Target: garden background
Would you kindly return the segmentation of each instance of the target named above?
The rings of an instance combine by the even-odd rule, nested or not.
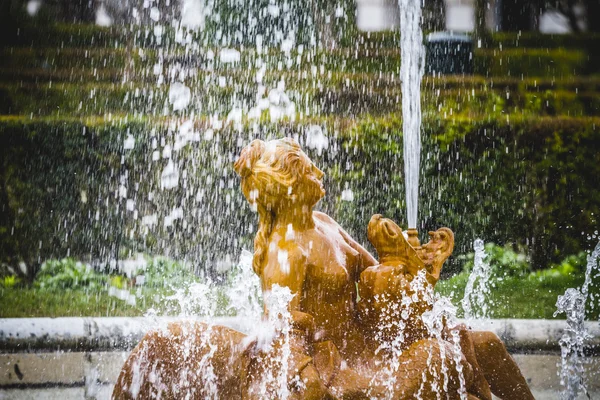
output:
[[[142,315],[150,307],[167,314],[178,313],[167,297],[188,282],[211,280],[226,286],[242,249],[251,249],[256,218],[242,197],[231,165],[250,137],[296,136],[319,167],[324,170],[327,195],[318,207],[331,215],[364,245],[369,216],[378,212],[405,225],[403,173],[399,34],[395,32],[366,33],[355,30],[351,2],[347,2],[346,16],[327,26],[316,20],[315,30],[328,39],[311,51],[292,50],[293,66],[266,69],[263,82],[270,88],[285,80],[285,92],[297,105],[297,116],[274,119],[266,112],[259,116],[260,128],[247,119],[230,122],[231,104],[250,101],[256,92],[248,88],[256,72],[256,48],[244,37],[228,42],[240,55],[234,62],[208,56],[224,52],[215,32],[225,36],[238,17],[222,3],[229,23],[208,23],[203,31],[184,31],[187,38],[198,45],[194,53],[178,42],[179,28],[165,25],[160,42],[144,25],[100,27],[79,21],[61,21],[41,12],[35,19],[13,10],[3,23],[0,80],[0,317]],[[473,50],[474,75],[426,76],[423,81],[423,146],[419,214],[422,241],[429,230],[448,225],[456,234],[455,256],[446,264],[438,291],[450,295],[459,306],[472,262],[473,239],[485,239],[494,278],[491,317],[553,318],[557,294],[582,283],[587,253],[598,242],[600,133],[600,36],[596,33],[545,35],[533,32],[487,32]],[[191,105],[184,113],[169,102],[170,83],[159,83],[152,71],[159,64],[172,72],[178,64],[193,71]],[[185,121],[190,133],[200,135],[170,157],[153,159],[156,145],[164,156],[164,141],[176,141]],[[182,185],[165,191],[160,182],[170,159],[178,165]],[[286,64],[291,55],[267,48],[268,65]],[[599,318],[592,300],[588,317]],[[324,145],[315,145],[314,137],[325,138]],[[215,129],[215,115],[225,123]]]

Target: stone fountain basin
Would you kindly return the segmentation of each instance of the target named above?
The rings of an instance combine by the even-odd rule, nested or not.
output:
[[[104,318],[40,318],[0,319],[0,399],[108,399],[121,367],[131,350],[148,330],[182,318],[172,317],[145,318],[108,317]],[[539,320],[497,319],[469,324],[475,329],[492,330],[503,339],[528,381],[536,398],[550,399],[559,398],[560,385],[557,373],[560,360],[560,350],[558,342],[566,325],[563,320]],[[589,322],[585,324],[592,337],[589,343],[589,357],[585,360],[591,398],[600,398],[600,323]],[[249,331],[249,323],[240,318],[212,318],[214,323],[228,326],[241,331]]]

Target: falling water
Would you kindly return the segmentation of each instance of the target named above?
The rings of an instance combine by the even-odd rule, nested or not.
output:
[[[468,398],[465,378],[463,368],[461,364],[461,358],[463,353],[458,330],[460,329],[458,321],[456,317],[456,308],[448,298],[433,293],[433,287],[429,288],[431,309],[423,314],[422,319],[430,336],[436,339],[440,343],[447,339],[452,345],[450,356],[454,362],[454,366],[448,365],[442,361],[442,376],[438,377],[434,385],[438,387],[439,393],[447,393],[449,378],[451,374],[450,368],[456,368],[459,380],[458,395],[461,400],[465,400]],[[440,354],[444,359],[444,347],[440,345]],[[442,385],[440,388],[440,381]]]
[[[488,307],[487,298],[489,298],[490,290],[489,286],[491,270],[489,264],[485,262],[486,256],[484,242],[480,239],[474,240],[474,266],[467,283],[462,301],[462,305],[465,319],[480,319],[489,317],[488,312]]]
[[[421,143],[420,139],[421,109],[420,97],[421,81],[424,70],[424,49],[422,41],[421,20],[422,9],[420,0],[399,0],[400,12],[401,40],[401,78],[404,152],[408,228],[417,228],[418,196],[420,161]]]
[[[456,316],[456,308],[448,298],[440,296],[428,281],[424,271],[420,271],[409,284],[409,294],[405,295],[400,304],[390,301],[379,317],[379,322],[375,338],[379,344],[377,351],[388,355],[381,368],[371,381],[371,388],[381,385],[389,398],[393,398],[398,376],[404,361],[402,357],[414,338],[410,338],[415,319],[422,319],[422,334],[428,338],[435,339],[440,345],[438,349],[441,363],[441,374],[436,371],[432,361],[434,354],[430,352],[428,363],[428,371],[423,371],[424,378],[416,398],[421,399],[426,386],[430,386],[433,392],[437,393],[440,399],[441,394],[449,392],[449,382],[453,373],[452,368],[456,368],[457,375],[459,381],[458,392],[460,399],[467,399],[466,382],[461,362],[462,351],[458,329],[460,328]],[[429,383],[425,377],[429,372],[435,379]],[[443,342],[449,342],[452,346],[444,347]],[[418,314],[424,309],[428,309],[422,315]],[[389,300],[384,295],[381,299]],[[394,335],[391,339],[390,332]],[[373,397],[373,393],[368,393]]]
[[[288,287],[281,287],[275,283],[270,290],[264,293],[264,300],[269,310],[268,319],[268,327],[271,328],[274,335],[270,337],[269,346],[276,350],[270,349],[269,356],[263,359],[266,373],[262,377],[258,390],[258,398],[275,398],[284,400],[290,398],[290,393],[287,374],[291,358],[291,346],[292,318],[289,308],[289,304],[294,296]],[[296,386],[303,385],[301,381],[289,382]]]
[[[584,357],[585,342],[591,337],[588,333],[585,326],[585,307],[588,297],[593,272],[599,268],[598,264],[600,257],[600,241],[588,257],[584,282],[581,289],[573,288],[567,289],[564,294],[558,297],[556,305],[557,309],[554,316],[565,312],[567,320],[567,326],[559,342],[561,347],[560,382],[563,387],[561,394],[561,400],[571,400],[576,398],[580,392],[587,393],[587,385],[585,380]]]
[[[323,73],[325,66],[314,61],[317,39],[312,15],[302,3],[282,1],[221,2],[185,0],[179,13],[177,3],[147,0],[141,6],[127,5],[138,24],[130,28],[129,39],[133,48],[139,48],[123,72],[122,87],[126,94],[122,107],[129,112],[124,122],[142,117],[139,128],[122,135],[123,156],[114,212],[126,232],[111,251],[115,259],[126,243],[140,251],[165,254],[172,258],[189,260],[196,269],[213,276],[225,273],[223,259],[235,259],[242,247],[239,242],[248,242],[253,233],[252,215],[240,212],[246,203],[240,191],[234,190],[237,180],[231,167],[242,145],[273,130],[273,123],[298,119],[319,112],[302,89]],[[302,68],[314,71],[301,82],[287,82],[291,73]],[[324,146],[313,141],[306,145],[310,148],[317,147],[320,155]]]

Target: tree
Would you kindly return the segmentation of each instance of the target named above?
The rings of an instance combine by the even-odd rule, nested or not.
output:
[[[582,0],[585,8],[586,22],[588,32],[600,33],[600,23],[597,19],[600,15],[600,0]]]
[[[500,24],[501,30],[514,32],[519,31],[530,31],[537,28],[540,14],[541,14],[539,5],[536,1],[510,0],[502,0],[500,4],[501,23]]]
[[[487,0],[475,0],[475,4],[474,17],[475,20],[474,33],[475,38],[480,42],[481,46],[486,47],[489,42],[490,35],[487,29],[486,22],[486,18]]]
[[[423,15],[423,26],[424,30],[429,31],[440,31],[445,30],[446,26],[446,9],[444,0],[425,0],[424,4]]]

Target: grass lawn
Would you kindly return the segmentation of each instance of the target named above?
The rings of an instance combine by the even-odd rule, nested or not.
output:
[[[57,291],[51,291],[32,288],[1,288],[0,293],[0,318],[40,317],[64,317],[87,316],[102,317],[113,316],[142,316],[148,308],[153,308],[161,315],[177,315],[177,308],[167,301],[160,300],[163,294],[158,291],[145,290],[142,295],[137,297],[136,306],[129,305],[124,301],[108,295],[106,291],[92,293],[81,289]],[[497,281],[491,289],[490,310],[490,318],[565,319],[564,314],[554,318],[557,297],[570,287],[578,287],[584,282],[581,276],[559,278],[547,277],[543,279],[530,277],[526,278],[505,278],[501,281]],[[459,310],[459,316],[462,316],[461,300],[463,296],[468,276],[462,272],[450,279],[439,282],[436,289],[440,294],[450,297]],[[598,319],[600,315],[600,307],[591,308],[595,301],[588,301],[588,319]],[[591,292],[596,298],[600,298],[600,288],[592,286]]]
[[[542,278],[532,277],[507,277],[499,281],[495,281],[494,286],[490,288],[491,293],[489,301],[490,318],[514,318],[537,319],[565,319],[564,313],[554,318],[553,314],[556,310],[557,297],[563,294],[567,288],[581,286],[583,282],[583,276],[578,275],[571,277],[546,277]],[[436,287],[437,292],[451,298],[453,303],[459,308],[458,313],[460,317],[463,313],[461,303],[468,278],[468,274],[462,273],[444,281],[440,281]],[[600,307],[588,298],[587,307],[587,320],[598,320],[600,313]],[[600,287],[592,285],[590,289],[591,296],[597,299],[600,294]]]
[[[124,301],[109,295],[105,292],[90,293],[82,289],[57,291],[46,291],[33,288],[5,288],[0,290],[0,318],[50,317],[69,317],[92,316],[97,317],[142,316],[147,309],[161,306],[154,301],[153,295],[147,293],[137,299],[136,306],[131,306]]]

